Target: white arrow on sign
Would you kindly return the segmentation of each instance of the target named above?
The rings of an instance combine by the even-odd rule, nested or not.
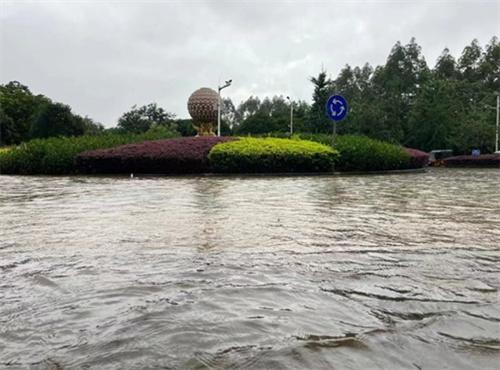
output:
[[[340,111],[338,113],[333,107],[332,105],[330,108],[332,116],[337,117],[335,116],[340,115],[345,111],[345,107],[343,105],[340,107]]]

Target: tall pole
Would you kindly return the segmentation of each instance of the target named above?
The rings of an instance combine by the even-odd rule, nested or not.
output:
[[[496,117],[496,133],[495,150],[496,154],[499,150],[499,119],[500,101],[500,94],[497,94],[497,98]]]
[[[290,103],[290,126],[289,124],[290,132],[290,138],[292,137],[293,133],[293,102],[290,97],[291,96],[286,96],[286,98]]]
[[[336,135],[336,121],[334,121],[333,124],[333,130],[332,141],[332,145],[335,145]]]
[[[221,88],[219,85],[218,90],[218,96],[217,113],[217,136],[221,137]]]

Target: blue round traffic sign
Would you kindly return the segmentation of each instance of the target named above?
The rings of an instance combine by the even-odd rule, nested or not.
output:
[[[343,96],[337,95],[333,95],[329,97],[329,98],[326,104],[326,113],[328,117],[332,120],[336,121],[340,121],[345,118],[348,112],[348,106],[347,102]]]

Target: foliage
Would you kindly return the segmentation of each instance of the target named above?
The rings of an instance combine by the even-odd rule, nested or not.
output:
[[[82,119],[84,130],[85,135],[97,135],[101,134],[105,132],[105,130],[104,126],[100,123],[95,121],[89,117],[85,115]]]
[[[391,170],[407,168],[410,166],[410,155],[400,146],[362,136],[353,136],[347,135],[337,137],[334,145],[341,155],[337,166],[340,171],[372,171]]]
[[[271,98],[266,98],[261,101],[259,98],[252,96],[239,105],[236,114],[234,132],[239,135],[258,134],[263,134],[271,132],[281,132],[285,133],[290,131],[290,104],[293,104],[294,114],[294,129],[300,131],[304,129],[308,113],[308,107],[307,103],[300,101],[295,101],[289,102],[282,96],[275,96]]]
[[[500,90],[500,43],[495,36],[482,50],[477,40],[466,46],[457,61],[445,47],[433,69],[429,68],[419,45],[412,38],[408,44],[396,43],[390,52],[384,65],[373,67],[367,64],[361,67],[344,66],[335,79],[329,78],[325,70],[311,79],[313,90],[311,107],[306,104],[294,113],[294,132],[328,133],[332,132],[332,122],[325,117],[325,104],[329,95],[336,92],[346,97],[350,107],[349,114],[345,120],[337,124],[337,132],[342,135],[361,135],[428,151],[434,149],[452,149],[457,153],[467,153],[472,148],[479,148],[483,152],[492,152],[494,145],[494,117],[495,92]],[[288,111],[283,108],[283,100],[251,97],[237,107],[236,134],[265,135],[269,133],[288,132]]]
[[[69,106],[59,103],[45,104],[39,112],[30,129],[30,138],[44,138],[62,136],[78,136],[83,135],[85,131],[85,127],[83,119],[81,117],[73,115]]]
[[[183,136],[195,136],[197,133],[196,129],[194,129],[192,119],[178,119],[176,120],[175,121],[175,125],[176,129],[182,137]]]
[[[340,153],[340,157],[335,168],[341,171],[370,171],[393,170],[411,168],[415,168],[419,160],[411,161],[409,151],[400,146],[363,136],[344,135],[336,137],[334,147]],[[332,145],[332,136],[323,134],[299,134],[300,138],[314,141],[328,145]],[[416,150],[413,154],[417,156],[417,152],[424,153]]]
[[[313,95],[313,103],[310,110],[308,131],[315,132],[322,132],[324,133],[330,131],[331,123],[325,115],[325,111],[326,103],[330,94],[332,93],[332,81],[328,78],[325,70],[322,70],[317,77],[311,77],[310,80],[314,86]]]
[[[73,114],[68,106],[58,103],[54,103],[48,98],[42,95],[33,95],[28,87],[16,81],[12,81],[4,85],[0,85],[0,145],[12,145],[38,137],[91,134],[97,134],[103,131],[103,126],[87,117],[83,118],[77,115]]]
[[[496,154],[488,154],[486,155],[477,155],[479,156],[465,155],[445,158],[443,161],[446,167],[491,167],[500,168],[500,155]]]
[[[256,173],[303,172],[332,172],[338,153],[330,147],[310,141],[273,138],[252,138],[248,137],[235,141],[216,145],[209,153],[209,160],[214,172],[233,173]]]
[[[485,152],[492,151],[494,144],[493,138],[494,134],[494,111],[486,108],[494,103],[494,96],[485,96],[482,84],[455,80],[432,80],[425,85],[415,103],[409,118],[409,126],[413,135],[408,140],[408,144],[429,151],[435,149],[451,149],[459,153],[469,152],[473,148],[478,148]]]
[[[151,174],[155,173],[164,174],[202,173],[211,171],[207,157],[211,148],[218,143],[236,140],[230,137],[204,137],[187,137],[164,140],[148,141],[137,144],[131,144],[109,149],[84,152],[77,156],[76,165],[79,171],[85,173],[146,173]]]
[[[7,151],[0,151],[0,174],[66,174],[75,173],[74,160],[77,155],[83,151],[101,148],[109,148],[128,143],[140,142],[146,140],[159,139],[172,136],[173,132],[155,132],[151,131],[140,135],[134,134],[105,134],[93,136],[66,137],[42,139],[35,139]]]
[[[450,53],[448,48],[445,48],[439,57],[437,61],[433,72],[435,77],[439,79],[454,79],[458,77],[457,64],[454,57]]]
[[[41,106],[50,103],[50,100],[40,95],[36,96],[32,94],[28,87],[16,81],[12,81],[4,85],[0,85],[0,145],[9,145],[18,143],[29,138],[29,133],[32,120],[35,115]]]
[[[123,114],[118,121],[118,128],[119,128],[126,132],[139,133],[145,132],[153,126],[165,126],[172,129],[172,125],[175,115],[166,111],[155,103],[151,103],[140,107],[134,105],[131,110]]]
[[[472,148],[478,148],[484,153],[492,152],[494,147],[495,113],[495,92],[500,90],[500,44],[497,37],[493,37],[483,48],[475,39],[455,58],[446,47],[431,70],[428,65],[421,48],[413,38],[406,44],[398,42],[392,47],[385,63],[378,66],[371,66],[367,63],[360,67],[347,65],[333,78],[322,68],[319,74],[309,79],[313,88],[312,105],[300,100],[291,102],[283,96],[263,97],[251,96],[236,107],[229,98],[223,98],[222,113],[222,132],[225,136],[234,133],[240,135],[286,135],[290,130],[290,103],[294,104],[294,133],[331,133],[333,124],[325,116],[325,104],[329,95],[336,93],[344,95],[349,103],[349,114],[344,121],[337,124],[337,133],[341,135],[361,135],[427,151],[435,149],[452,149],[456,154],[469,153]],[[125,132],[142,133],[153,127],[166,127],[168,131],[176,130],[184,136],[195,136],[190,120],[175,120],[173,115],[154,103],[140,107],[134,106],[120,117],[118,127],[104,130],[100,124],[69,112],[43,95],[35,95],[25,86],[15,80],[5,85],[0,85],[0,145],[11,145],[30,140],[32,136],[75,135],[84,134],[98,135],[104,132]]]

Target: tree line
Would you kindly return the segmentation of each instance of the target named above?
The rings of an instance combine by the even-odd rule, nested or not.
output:
[[[483,50],[476,39],[466,46],[458,60],[451,55],[448,49],[444,49],[433,68],[429,68],[422,54],[421,47],[412,38],[406,46],[396,42],[389,55],[385,65],[374,68],[367,63],[362,67],[345,66],[334,80],[328,79],[324,71],[311,80],[314,85],[313,103],[311,107],[311,121],[315,120],[314,127],[327,132],[329,124],[324,115],[320,114],[329,95],[334,92],[344,95],[350,103],[351,110],[346,120],[339,127],[340,133],[355,133],[399,143],[428,151],[434,149],[452,149],[456,152],[468,152],[473,148],[478,148],[485,152],[494,151],[495,111],[496,93],[500,92],[500,45],[497,38],[493,37]]]
[[[12,145],[35,138],[43,138],[55,136],[78,136],[86,134],[98,134],[104,130],[104,126],[88,117],[82,117],[73,113],[68,105],[56,102],[43,95],[33,95],[28,87],[16,81],[12,81],[4,85],[0,85],[0,145]]]
[[[313,133],[331,133],[332,124],[325,115],[326,101],[331,94],[341,94],[348,100],[350,107],[349,116],[337,126],[339,134],[359,134],[429,151],[433,149],[452,149],[457,153],[467,153],[474,147],[490,153],[494,147],[495,115],[495,93],[500,91],[500,44],[496,36],[483,49],[475,39],[465,47],[458,59],[451,55],[448,49],[444,49],[433,68],[429,68],[421,49],[413,37],[406,46],[399,42],[393,46],[384,65],[374,67],[367,63],[361,67],[346,65],[335,78],[331,78],[324,69],[310,79],[313,88],[312,103],[294,100],[294,132]],[[180,119],[155,103],[139,107],[134,106],[120,117],[116,127],[107,129],[90,118],[73,114],[69,106],[55,102],[44,96],[32,94],[28,87],[14,81],[0,86],[0,145],[12,145],[35,138],[55,136],[76,136],[86,134],[94,135],[109,131],[142,133],[151,130],[177,131],[180,135],[189,136],[196,134],[190,119]],[[290,112],[290,102],[283,96],[264,97],[251,96],[236,107],[228,97],[222,101],[222,134],[249,135],[284,134],[289,132]]]

